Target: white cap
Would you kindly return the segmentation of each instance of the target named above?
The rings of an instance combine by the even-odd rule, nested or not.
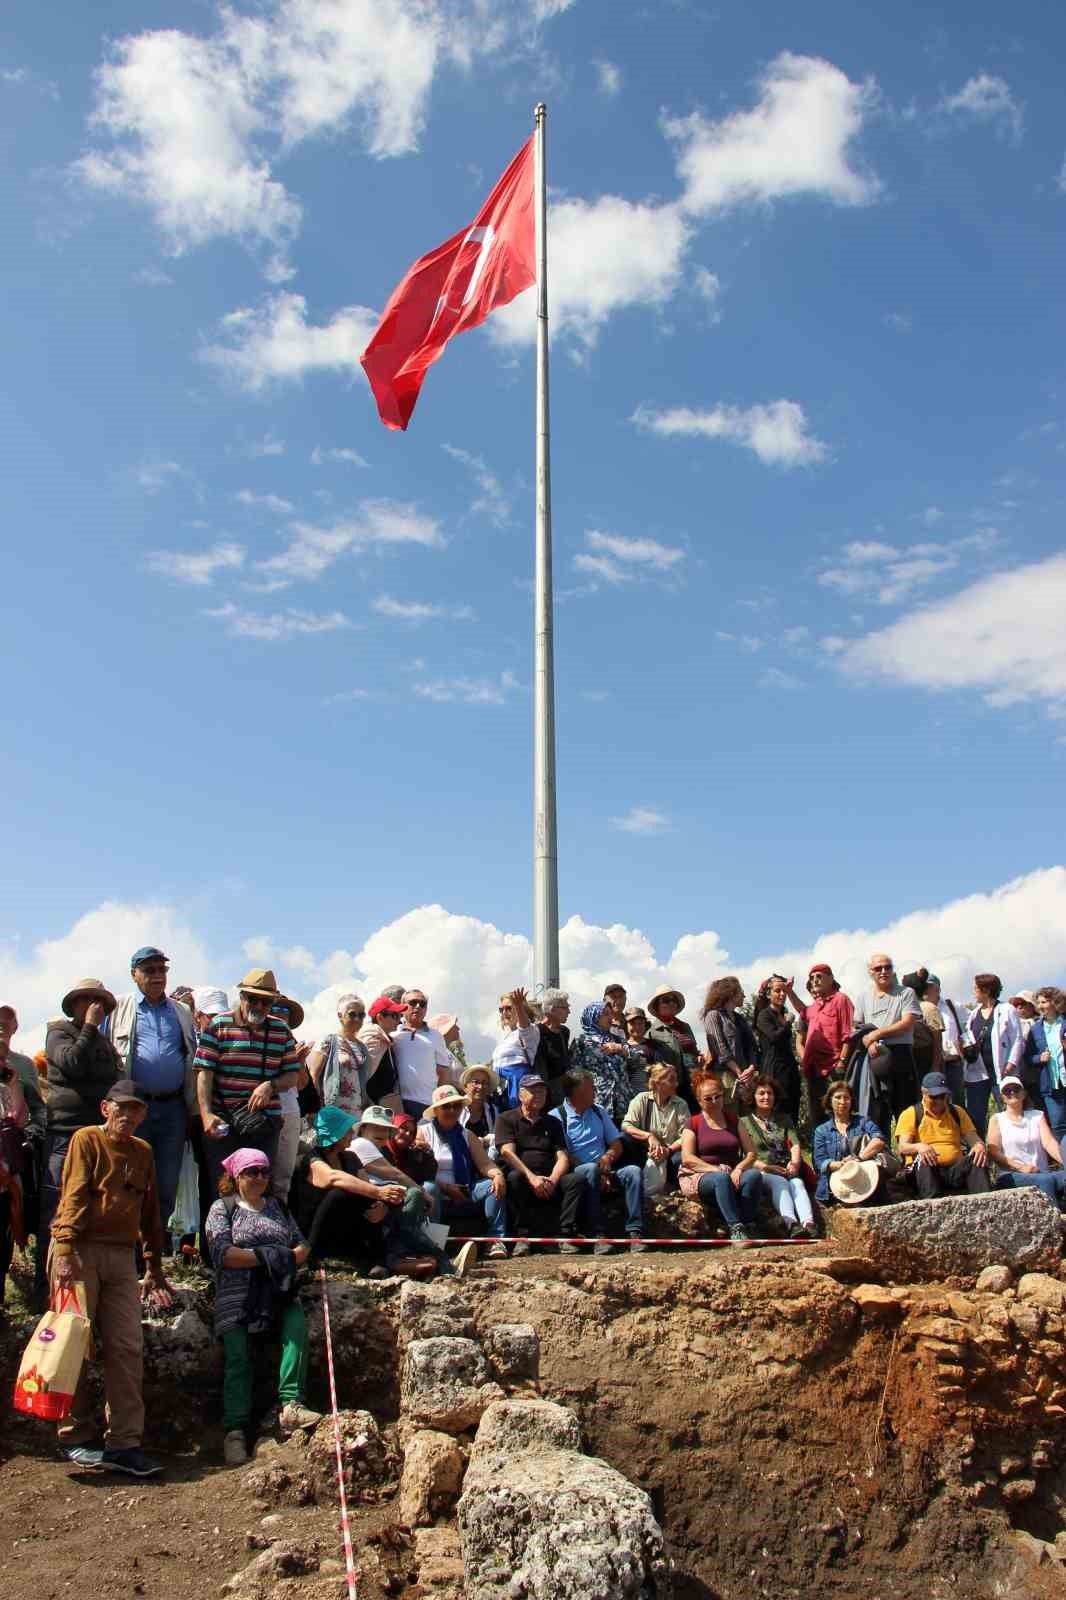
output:
[[[230,1010],[230,1006],[226,992],[222,989],[210,987],[201,987],[193,990],[193,1005],[196,1013],[202,1013],[211,1017]]]
[[[1005,1076],[1000,1080],[1000,1090],[1007,1086],[1016,1087],[1024,1090],[1024,1083],[1017,1075],[1012,1073]]]

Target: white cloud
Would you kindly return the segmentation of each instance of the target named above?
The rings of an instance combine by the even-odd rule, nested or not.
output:
[[[328,461],[334,461],[348,464],[361,468],[369,468],[369,462],[353,449],[344,447],[334,448],[326,448],[316,445],[312,451],[310,459],[312,465],[318,467],[323,465]]]
[[[145,562],[148,569],[158,575],[192,585],[209,586],[217,572],[240,569],[243,565],[246,553],[243,546],[232,542],[220,542],[202,552],[187,552],[156,550],[148,553]]]
[[[442,448],[449,456],[465,467],[472,477],[478,491],[469,508],[471,512],[483,515],[498,528],[508,525],[511,519],[511,504],[499,480],[482,457],[448,444],[443,444]]]
[[[734,643],[741,649],[748,653],[756,653],[765,647],[765,641],[762,637],[743,634],[738,635],[730,631],[716,630],[715,637],[719,642]]]
[[[291,502],[271,493],[259,493],[247,488],[237,492],[233,497],[238,503],[250,507],[264,510],[280,515],[291,515],[295,508]]]
[[[576,554],[572,561],[576,570],[615,585],[658,574],[666,575],[685,558],[685,552],[682,548],[668,546],[649,538],[633,538],[587,529],[585,536],[587,551]]]
[[[677,205],[630,201],[612,194],[590,201],[568,197],[552,201],[549,224],[549,305],[550,325],[556,335],[569,336],[585,351],[595,346],[605,321],[614,313],[634,306],[657,307],[666,303],[680,284],[683,257],[690,231]],[[496,312],[487,324],[491,335],[500,344],[529,344],[535,337],[533,289]]]
[[[419,625],[427,621],[444,619],[456,621],[474,621],[474,613],[469,606],[451,607],[435,604],[411,601],[400,601],[388,596],[381,596],[372,601],[372,609],[389,619]]]
[[[520,687],[517,679],[511,671],[503,671],[497,680],[484,678],[476,679],[461,677],[418,682],[411,685],[416,696],[438,703],[449,703],[456,702],[472,705],[504,705],[509,695]]]
[[[218,368],[242,387],[256,393],[272,382],[299,381],[312,371],[339,371],[353,376],[359,371],[358,360],[379,320],[375,311],[357,305],[341,308],[322,326],[308,323],[306,297],[290,291],[279,291],[254,308],[246,306],[224,316],[219,325],[221,342],[206,346],[200,358]]]
[[[619,93],[622,86],[623,76],[621,69],[614,63],[603,59],[598,59],[593,62],[596,71],[598,92],[607,97],[614,97]]]
[[[790,693],[797,691],[803,687],[803,681],[794,675],[772,666],[763,670],[758,679],[758,686],[763,689]]]
[[[877,178],[856,166],[852,146],[877,98],[872,83],[856,84],[829,61],[782,52],[771,64],[760,82],[760,98],[754,108],[712,122],[698,112],[686,117],[664,119],[664,130],[678,147],[678,170],[683,184],[685,210],[700,215],[719,212],[746,202],[764,202],[801,194],[817,195],[841,205],[861,205],[874,200],[881,189]]]
[[[161,460],[146,463],[130,470],[130,475],[134,483],[146,493],[154,495],[170,485],[177,478],[186,476],[186,471],[178,462],[167,460]]]
[[[640,405],[630,420],[640,427],[663,436],[692,436],[726,440],[751,450],[764,464],[789,468],[816,464],[828,458],[828,446],[812,434],[803,406],[797,402],[782,399],[766,404],[757,404],[745,409],[721,404],[703,411],[681,406],[662,410]]]
[[[292,608],[281,612],[267,613],[251,611],[232,602],[228,602],[221,607],[205,611],[204,615],[214,621],[222,623],[231,636],[270,642],[287,641],[295,637],[311,636],[353,627],[351,620],[340,611],[318,613]]]
[[[634,806],[623,816],[614,816],[609,819],[612,828],[628,833],[645,835],[663,832],[670,827],[670,820],[664,813],[648,807]]]
[[[298,520],[289,525],[290,541],[282,552],[258,564],[256,571],[265,589],[277,589],[296,581],[313,581],[344,555],[375,547],[408,544],[440,549],[445,543],[438,522],[409,503],[375,499],[361,501],[354,515],[328,524],[316,524]]]
[[[227,951],[212,947],[213,922],[204,914],[205,934],[189,926],[187,913],[165,904],[128,905],[108,902],[81,916],[69,931],[25,951],[11,938],[0,945],[0,997],[17,1007],[22,1025],[15,1047],[32,1052],[43,1042],[44,1021],[59,1012],[59,1000],[75,978],[91,972],[121,993],[129,990],[129,955],[143,943],[159,944],[172,958],[172,982],[220,984],[231,991],[250,963],[274,965],[282,988],[300,998],[308,1010],[301,1036],[318,1039],[335,1024],[337,996],[353,989],[369,1001],[389,984],[421,985],[432,1006],[458,1014],[469,1059],[486,1058],[496,1040],[496,1002],[499,992],[532,979],[532,952],[527,937],[435,905],[422,905],[374,931],[355,954],[339,948],[317,959],[305,945],[260,934]],[[922,962],[942,978],[944,991],[958,1002],[967,1000],[975,971],[996,971],[1009,990],[1066,980],[1060,932],[1066,923],[1066,867],[1051,866],[940,906],[919,909],[886,924],[822,933],[788,951],[766,949],[748,966],[736,966],[717,931],[684,934],[663,959],[642,931],[619,924],[603,926],[574,915],[560,930],[561,974],[576,1013],[610,982],[621,982],[639,1005],[664,981],[679,987],[688,999],[686,1016],[699,1030],[697,1015],[708,980],[735,971],[749,992],[772,970],[796,975],[799,990],[812,961],[828,961],[853,996],[867,984],[865,964],[871,949],[888,949],[901,971]]]
[[[1009,86],[1003,78],[982,72],[968,79],[957,93],[942,98],[938,108],[947,114],[963,116],[998,125],[1003,132],[1016,139],[1021,135],[1024,117],[1023,108],[1014,98]]]
[[[840,669],[850,676],[878,678],[935,691],[970,690],[981,694],[989,705],[1004,706],[1026,701],[1044,701],[1053,717],[1064,715],[1062,702],[1066,694],[1066,636],[1061,623],[1062,597],[1066,590],[1066,555],[1060,554],[1005,573],[985,577],[946,600],[911,613],[890,626],[852,642],[835,656]]]
[[[955,570],[966,560],[973,560],[992,551],[998,542],[997,530],[985,529],[948,543],[930,542],[898,547],[879,541],[851,541],[834,557],[828,558],[826,568],[818,577],[818,584],[850,597],[858,597],[883,605],[894,605],[911,598],[936,577]]]
[[[148,265],[135,272],[133,276],[135,282],[151,287],[163,287],[173,285],[175,280],[172,275],[162,269],[152,265]]]
[[[533,19],[538,22],[548,20],[567,11],[574,4],[576,0],[532,0]]]

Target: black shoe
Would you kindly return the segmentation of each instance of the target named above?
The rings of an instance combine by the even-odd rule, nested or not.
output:
[[[119,1471],[138,1478],[146,1478],[163,1472],[163,1465],[149,1458],[138,1446],[125,1449],[113,1449],[105,1448],[102,1452],[101,1465],[106,1469]]]
[[[67,1460],[80,1467],[93,1468],[103,1466],[104,1448],[101,1443],[79,1443],[63,1449],[62,1453]]]

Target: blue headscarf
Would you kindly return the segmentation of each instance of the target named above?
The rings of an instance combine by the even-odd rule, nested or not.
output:
[[[601,1022],[604,1011],[611,1009],[608,1001],[602,1000],[585,1007],[581,1015],[581,1023],[584,1034],[602,1041],[611,1039],[610,1028]]]

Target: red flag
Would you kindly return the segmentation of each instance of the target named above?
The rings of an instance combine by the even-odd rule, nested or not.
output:
[[[449,338],[482,322],[494,308],[504,305],[536,281],[534,222],[534,140],[532,136],[507,168],[472,224],[415,262],[392,293],[380,323],[360,359],[373,391],[382,422],[389,428],[406,430],[428,367],[440,357]]]

